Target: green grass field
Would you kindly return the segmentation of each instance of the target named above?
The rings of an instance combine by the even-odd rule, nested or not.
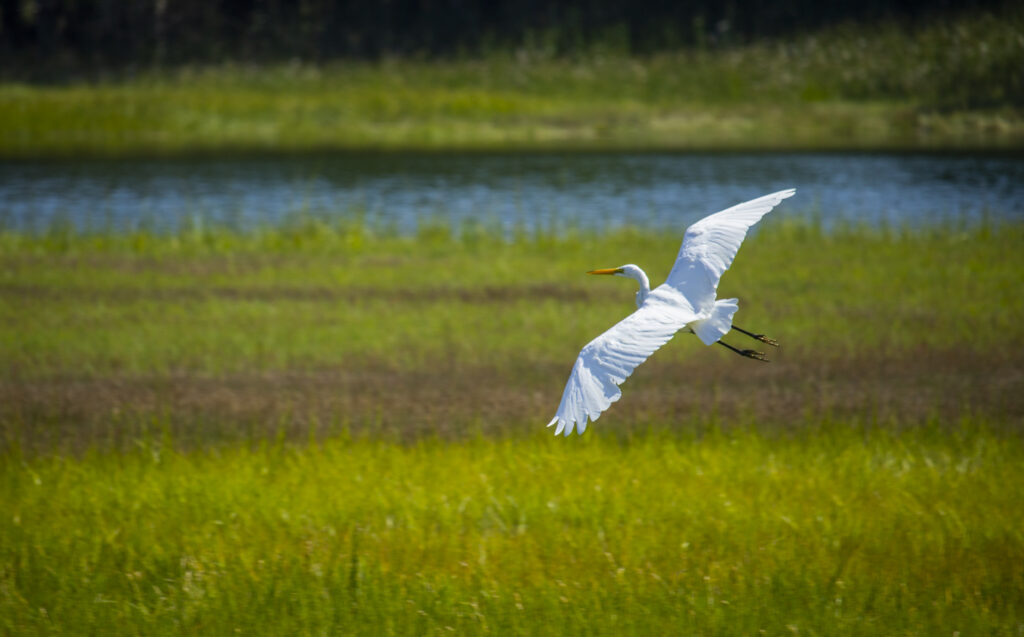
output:
[[[945,224],[920,229],[839,227],[777,216],[747,241],[722,283],[721,294],[740,297],[738,324],[776,336],[784,343],[767,366],[680,335],[636,371],[619,402],[581,437],[555,438],[545,429],[579,347],[633,308],[632,282],[583,275],[586,270],[634,260],[660,281],[676,253],[681,230],[502,234],[479,226],[426,226],[413,236],[396,235],[361,222],[299,219],[289,225],[243,232],[197,227],[170,234],[52,231],[40,235],[0,232],[0,627],[7,633],[510,634],[1020,634],[1024,626],[1024,449],[1022,227],[1019,223]]]
[[[1024,477],[1024,444],[966,421],[952,431],[923,427],[900,433],[832,421],[792,434],[760,434],[754,429],[683,436],[644,434],[622,443],[596,428],[580,440],[526,435],[517,439],[401,444],[337,439],[303,448],[272,444],[181,454],[154,439],[127,453],[23,460],[9,454],[0,470],[3,553],[0,626],[11,633],[264,634],[759,634],[1017,634],[1024,625],[1024,511],[1018,485]]]
[[[544,48],[446,61],[406,59],[344,63],[325,66],[221,67],[138,73],[127,78],[53,85],[0,84],[0,157],[223,152],[295,152],[322,149],[390,149],[631,148],[694,149],[1019,148],[1024,140],[1024,80],[1018,70],[1024,65],[1024,11],[1009,3],[999,11],[975,11],[911,26],[890,23],[837,27],[783,41],[717,49],[693,49],[640,58],[602,51],[573,58],[557,58]]]

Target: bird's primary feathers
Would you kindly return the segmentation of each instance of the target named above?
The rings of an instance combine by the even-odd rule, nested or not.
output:
[[[716,300],[715,296],[721,276],[730,267],[749,228],[782,201],[795,193],[795,189],[788,189],[745,202],[704,218],[687,229],[676,261],[665,283],[650,291],[646,274],[633,264],[590,272],[594,274],[611,274],[636,279],[640,285],[636,311],[590,342],[582,349],[574,365],[556,414],[548,426],[557,425],[555,433],[569,435],[575,428],[584,433],[588,419],[595,421],[610,405],[621,397],[620,384],[655,351],[671,339],[679,329],[690,328],[706,346],[713,344],[732,328],[732,317],[739,307],[736,299]]]

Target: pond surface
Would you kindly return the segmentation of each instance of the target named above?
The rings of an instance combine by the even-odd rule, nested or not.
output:
[[[1024,155],[815,153],[630,154],[626,153],[406,154],[373,153],[249,158],[0,162],[0,223],[9,228],[38,231],[66,221],[80,228],[128,230],[142,226],[170,231],[196,219],[240,227],[280,223],[299,214],[360,216],[370,223],[411,231],[425,221],[461,224],[474,219],[489,225],[560,228],[570,224],[598,229],[628,224],[658,227],[682,227],[702,216],[756,196],[794,186],[798,195],[787,202],[782,214],[819,216],[827,225],[842,221],[920,225],[951,220],[1024,219]]]

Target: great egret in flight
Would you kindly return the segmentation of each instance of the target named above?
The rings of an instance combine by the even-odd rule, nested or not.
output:
[[[752,333],[731,324],[738,307],[738,299],[716,300],[716,292],[722,274],[729,268],[749,228],[782,201],[795,193],[795,189],[788,189],[745,202],[704,218],[687,228],[676,262],[664,283],[651,291],[648,278],[642,269],[633,264],[591,271],[587,274],[624,276],[638,281],[640,288],[636,295],[638,310],[593,340],[582,349],[574,365],[556,414],[547,427],[558,424],[555,433],[568,435],[577,427],[582,435],[589,419],[595,422],[602,412],[621,397],[619,386],[638,366],[682,329],[695,334],[707,346],[718,343],[743,356],[768,362],[763,353],[748,349],[739,349],[720,341],[731,328],[761,342],[778,347],[777,342],[761,334]]]

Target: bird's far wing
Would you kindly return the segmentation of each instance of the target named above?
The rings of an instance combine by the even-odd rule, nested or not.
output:
[[[718,284],[723,273],[730,267],[749,228],[782,201],[795,193],[795,189],[787,189],[742,203],[699,220],[687,229],[676,261],[666,281],[668,285],[681,292],[699,310],[708,311],[714,302]]]
[[[557,423],[556,435],[564,432],[568,436],[576,426],[581,434],[585,431],[588,418],[595,422],[602,412],[622,396],[618,386],[643,362],[655,351],[671,339],[676,332],[697,316],[681,298],[682,304],[661,302],[651,297],[645,305],[593,340],[582,349],[574,365],[555,417],[548,423],[549,427]]]

